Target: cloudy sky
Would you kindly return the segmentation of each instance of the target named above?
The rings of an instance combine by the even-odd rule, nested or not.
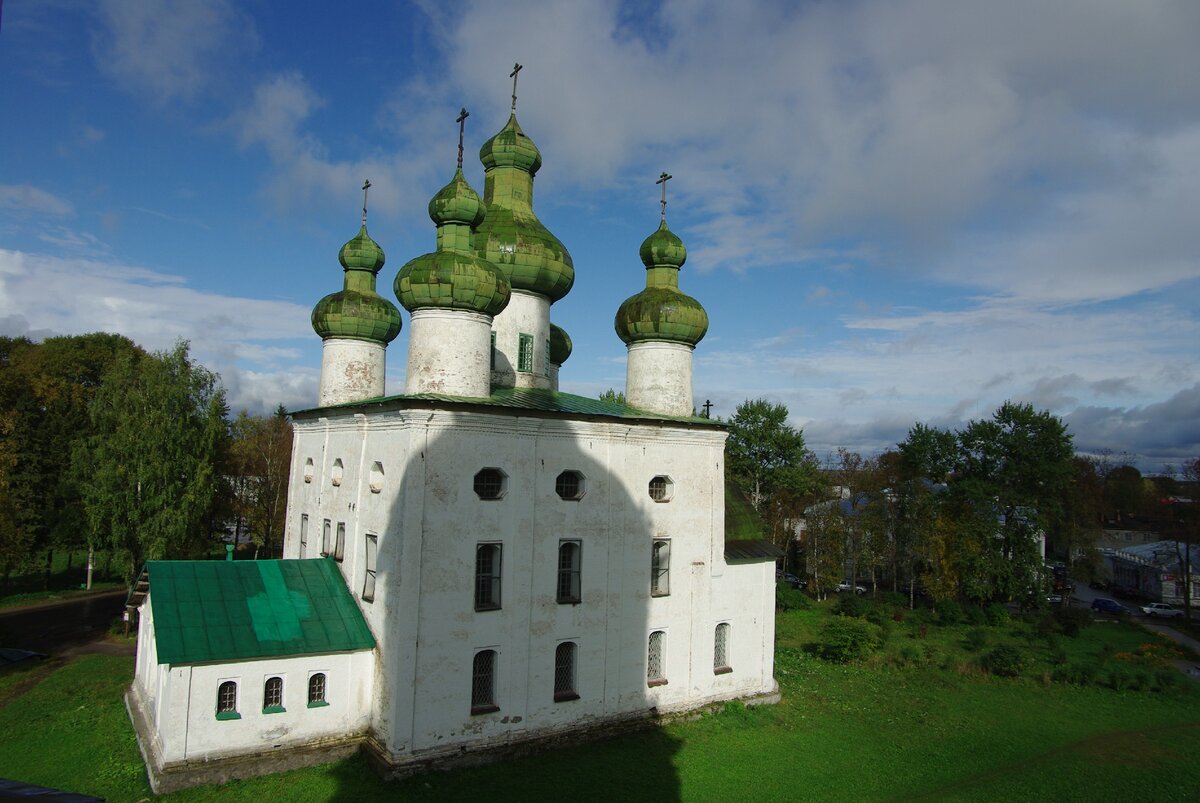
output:
[[[842,445],[871,455],[897,442],[916,420],[948,427],[988,415],[1006,399],[1028,401],[1066,419],[1080,451],[1130,452],[1151,472],[1200,452],[1200,3],[1113,0],[778,3],[679,2],[277,3],[6,0],[0,25],[0,334],[30,336],[116,330],[155,350],[188,338],[198,359],[221,374],[235,410],[315,404],[321,347],[308,322],[313,303],[342,285],[336,251],[357,231],[363,178],[371,178],[370,229],[390,257],[379,278],[385,297],[400,266],[434,246],[425,204],[454,171],[458,109],[468,107],[466,177],[481,192],[478,146],[507,119],[513,62],[521,62],[518,117],[543,154],[534,208],[574,255],[577,284],[551,314],[576,342],[562,377],[564,390],[589,395],[624,384],[624,348],[611,327],[616,307],[645,283],[637,246],[658,225],[658,173],[671,172],[669,222],[690,248],[681,286],[709,309],[712,327],[696,353],[696,396],[725,416],[745,397],[783,401],[818,455]],[[389,390],[402,387],[407,342],[403,333],[389,350]]]

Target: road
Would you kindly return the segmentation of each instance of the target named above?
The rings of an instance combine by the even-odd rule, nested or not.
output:
[[[1131,610],[1130,619],[1146,629],[1192,650],[1196,655],[1200,656],[1200,641],[1170,626],[1166,620],[1147,616],[1142,612],[1141,603],[1131,600],[1116,600]],[[1071,604],[1088,608],[1096,597],[1104,597],[1113,598],[1108,592],[1091,589],[1085,583],[1075,582],[1075,590],[1071,596]],[[1194,678],[1200,680],[1200,666],[1189,660],[1172,661],[1179,669]]]
[[[123,589],[77,598],[14,609],[0,610],[0,647],[16,648],[54,655],[69,651],[102,638],[108,630],[113,620],[122,615],[127,592]]]

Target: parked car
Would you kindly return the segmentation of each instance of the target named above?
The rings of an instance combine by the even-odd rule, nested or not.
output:
[[[1151,603],[1141,608],[1143,612],[1147,617],[1181,618],[1184,616],[1184,611],[1169,604],[1161,603]]]
[[[781,582],[789,584],[793,589],[803,589],[806,585],[806,580],[792,574],[783,572],[777,572],[776,577],[777,582]]]
[[[866,592],[866,588],[860,585],[853,585],[853,587],[849,581],[843,581],[838,584],[836,591],[841,592],[853,590],[857,594],[863,594]]]
[[[1112,599],[1099,597],[1092,601],[1091,608],[1094,611],[1110,613],[1118,615],[1128,614],[1129,609]]]

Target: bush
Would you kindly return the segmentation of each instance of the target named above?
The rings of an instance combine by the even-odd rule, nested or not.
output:
[[[1053,680],[1081,686],[1089,686],[1095,684],[1099,673],[1098,668],[1094,664],[1077,663],[1058,666],[1053,673]]]
[[[1010,617],[1008,610],[1001,603],[991,603],[984,611],[988,624],[992,626],[1000,626],[1005,624],[1009,621]]]
[[[888,607],[893,608],[902,608],[907,609],[910,601],[906,595],[896,592],[884,592],[879,598],[882,603]]]
[[[921,651],[914,645],[909,644],[902,647],[899,654],[899,657],[901,665],[914,665],[919,663],[922,659]]]
[[[817,646],[817,652],[824,659],[839,663],[845,663],[863,658],[875,651],[880,645],[881,633],[879,627],[859,619],[844,617],[837,617],[828,621],[822,629]]]
[[[1047,614],[1040,617],[1037,621],[1035,627],[1035,633],[1040,638],[1047,639],[1056,636],[1059,632],[1059,624],[1052,615]]]
[[[1019,675],[1024,667],[1025,661],[1024,655],[1016,648],[1010,645],[999,645],[982,657],[981,664],[983,668],[991,674],[1002,677],[1014,677]]]
[[[988,624],[987,616],[983,609],[976,605],[970,605],[965,608],[965,617],[968,624],[978,627]]]
[[[834,607],[834,612],[843,616],[862,618],[867,616],[873,606],[865,599],[853,593],[843,593],[838,596],[838,599]]]
[[[1067,636],[1073,638],[1077,637],[1082,629],[1090,625],[1092,621],[1090,614],[1086,609],[1065,606],[1059,608],[1053,615],[1062,633]]]
[[[964,640],[966,649],[971,652],[977,652],[983,649],[987,644],[988,638],[988,634],[983,628],[975,628],[967,632]]]
[[[940,623],[948,625],[957,624],[963,620],[963,610],[961,605],[957,602],[953,600],[946,600],[938,603],[935,607],[935,612]]]
[[[1181,685],[1182,681],[1182,674],[1173,669],[1159,669],[1154,672],[1153,679],[1153,689],[1158,692],[1168,692],[1173,691]]]
[[[809,597],[799,589],[795,589],[784,583],[776,583],[776,610],[784,611],[804,609],[811,607],[812,603]]]

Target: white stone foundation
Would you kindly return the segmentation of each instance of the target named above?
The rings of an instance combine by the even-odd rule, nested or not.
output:
[[[667,415],[689,416],[693,414],[692,361],[693,347],[684,344],[663,342],[639,342],[628,345],[626,392],[626,402],[635,408]]]
[[[491,330],[492,320],[490,316],[463,310],[424,308],[412,312],[405,393],[434,393],[470,397],[486,397],[490,395]]]
[[[346,338],[328,338],[323,341],[323,347],[319,406],[326,406],[380,397],[384,395],[386,346],[378,343]]]
[[[496,334],[496,359],[491,374],[491,383],[498,387],[511,387],[548,389],[552,387],[548,362],[548,346],[550,335],[549,300],[544,296],[513,289],[508,306],[495,317],[492,326]],[[532,371],[524,372],[519,370],[519,346],[520,334],[532,335]]]

